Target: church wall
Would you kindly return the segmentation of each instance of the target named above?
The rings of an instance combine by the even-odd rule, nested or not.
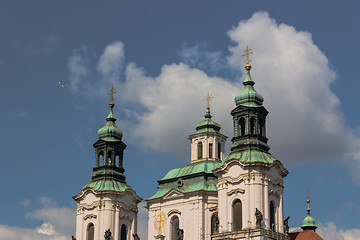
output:
[[[137,231],[137,207],[134,198],[129,192],[118,196],[114,194],[106,196],[96,196],[91,192],[87,192],[79,202],[77,206],[77,216],[76,239],[81,240],[86,240],[87,232],[87,228],[91,222],[94,224],[94,240],[104,239],[105,230],[110,229],[112,235],[114,240],[118,240],[119,238],[121,225],[124,224],[127,226],[129,238]]]
[[[216,209],[217,201],[217,194],[213,192],[209,193],[200,192],[196,193],[189,193],[184,195],[184,196],[171,199],[166,199],[148,201],[149,209],[148,239],[154,239],[159,233],[155,228],[155,224],[154,223],[156,214],[161,211],[166,215],[166,224],[164,228],[161,232],[161,234],[165,236],[165,239],[171,240],[171,221],[175,215],[180,219],[179,228],[184,229],[184,240],[203,239],[210,240],[211,223],[211,216]]]

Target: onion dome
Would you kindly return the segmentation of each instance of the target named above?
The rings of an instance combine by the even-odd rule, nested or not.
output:
[[[314,218],[310,216],[310,209],[309,202],[310,204],[310,200],[308,197],[307,202],[307,206],[308,204],[307,211],[307,215],[304,219],[302,223],[301,229],[302,228],[304,230],[313,230],[314,230],[314,232],[317,227],[316,222]]]
[[[204,115],[205,119],[204,121],[200,122],[196,125],[196,133],[213,132],[219,132],[221,128],[221,126],[217,123],[211,120],[210,107],[207,107],[206,114]]]
[[[114,115],[113,114],[113,108],[115,105],[113,101],[113,99],[112,97],[109,105],[110,107],[110,112],[106,119],[107,122],[106,125],[98,130],[98,136],[100,140],[109,141],[121,141],[123,134],[122,132],[115,124],[116,119]],[[114,90],[113,87],[112,90]]]
[[[240,93],[236,95],[235,100],[236,106],[241,105],[247,107],[258,107],[262,106],[263,102],[264,99],[262,95],[255,91],[254,87],[253,87],[255,83],[252,79],[250,74],[250,70],[251,66],[250,65],[246,65],[245,69],[249,69],[247,75],[247,76],[243,83],[244,84],[244,88]]]

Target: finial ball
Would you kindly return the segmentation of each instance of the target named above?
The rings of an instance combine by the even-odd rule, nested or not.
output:
[[[249,70],[250,72],[251,66],[250,64],[246,64],[245,67],[245,68],[248,72]]]
[[[310,199],[307,199],[307,203],[309,204],[310,203]]]

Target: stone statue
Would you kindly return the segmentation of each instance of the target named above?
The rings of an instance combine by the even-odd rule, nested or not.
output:
[[[72,235],[72,240],[76,240],[77,239],[73,236]]]
[[[262,211],[260,211],[256,208],[255,214],[256,220],[256,227],[259,228],[260,228],[262,224],[263,216],[261,212]]]
[[[110,240],[111,234],[111,233],[110,229],[109,229],[105,231],[105,236],[104,234],[105,240]]]
[[[289,232],[289,228],[288,223],[290,216],[288,216],[284,221],[284,231],[287,235]]]
[[[178,240],[183,240],[183,237],[184,233],[183,229],[177,228],[178,238]]]
[[[133,236],[134,240],[140,240],[140,238],[136,232],[134,235],[133,233]]]

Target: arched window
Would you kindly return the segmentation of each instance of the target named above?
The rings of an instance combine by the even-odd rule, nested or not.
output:
[[[104,164],[104,155],[103,151],[100,151],[99,154],[99,162],[100,166],[103,166]]]
[[[94,224],[92,223],[90,223],[87,228],[87,238],[85,239],[90,240],[94,240]]]
[[[120,236],[121,234],[120,239],[121,240],[126,240],[127,238],[127,228],[125,224],[122,224],[121,229],[121,231]]]
[[[179,231],[179,218],[176,216],[171,219],[171,240],[178,240],[179,238],[178,229]]]
[[[114,165],[120,167],[120,159],[118,153],[116,153],[116,155]]]
[[[213,158],[213,144],[211,143],[209,143],[209,158]]]
[[[240,200],[238,199],[234,201],[233,206],[233,229],[231,230],[235,231],[239,231],[242,230],[242,204]]]
[[[255,120],[256,119],[252,118],[250,120],[250,134],[255,134]]]
[[[211,216],[211,234],[214,234],[219,232],[219,222],[218,215],[219,214],[215,213]]]
[[[218,154],[217,158],[221,160],[221,144],[219,141],[218,146]]]
[[[197,146],[198,148],[198,159],[202,159],[203,157],[203,146],[202,142],[199,142]]]
[[[263,127],[264,123],[262,119],[257,120],[259,121],[258,130],[259,135],[262,136],[263,136]]]
[[[270,227],[274,232],[275,230],[276,225],[275,220],[275,208],[274,203],[272,200],[270,203]]]
[[[244,118],[240,118],[239,123],[239,128],[240,128],[239,130],[240,136],[244,136],[245,134],[245,120]]]

